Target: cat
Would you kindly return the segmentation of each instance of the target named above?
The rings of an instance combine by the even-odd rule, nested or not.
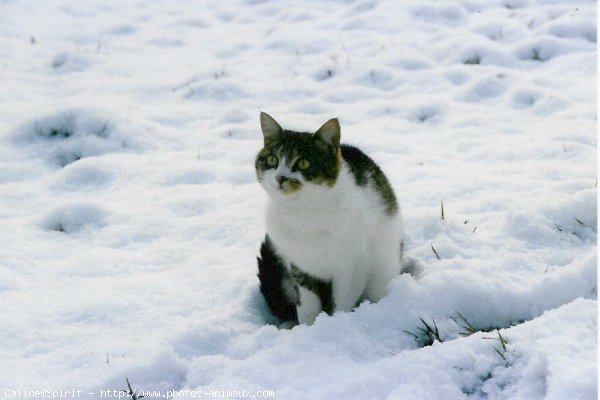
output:
[[[266,233],[258,261],[260,288],[269,308],[283,325],[292,326],[297,323],[311,325],[322,311],[330,315],[337,311],[350,311],[364,300],[375,302],[387,294],[388,283],[401,272],[403,245],[402,217],[396,196],[387,178],[375,162],[356,147],[340,143],[341,134],[339,121],[335,118],[324,123],[315,133],[297,132],[283,129],[271,116],[263,112],[259,115],[265,145],[256,155],[255,166],[257,180],[269,195],[266,210]]]

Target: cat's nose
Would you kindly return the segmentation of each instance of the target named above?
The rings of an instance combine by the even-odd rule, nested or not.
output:
[[[283,183],[289,179],[282,175],[276,175],[276,177],[275,178],[281,188],[281,185],[283,185]]]

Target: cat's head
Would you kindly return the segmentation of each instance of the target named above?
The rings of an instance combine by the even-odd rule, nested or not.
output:
[[[331,119],[324,124],[314,133],[296,132],[285,130],[270,116],[264,112],[259,116],[264,139],[264,146],[259,152],[256,158],[255,167],[258,180],[270,196],[283,196],[298,195],[316,187],[334,187],[339,174],[341,158],[340,145],[340,126],[337,119]]]

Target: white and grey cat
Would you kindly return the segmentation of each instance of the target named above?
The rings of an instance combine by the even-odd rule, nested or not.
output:
[[[384,174],[374,161],[357,148],[347,145],[340,145],[340,126],[337,119],[330,119],[314,133],[296,132],[283,129],[271,116],[261,112],[260,119],[265,145],[256,156],[255,166],[258,180],[269,196],[266,214],[267,232],[258,261],[261,290],[271,310],[282,322],[312,324],[320,312],[324,311],[330,315],[337,311],[350,311],[363,300],[377,301],[387,294],[388,283],[401,272],[403,234],[401,213],[393,190]]]

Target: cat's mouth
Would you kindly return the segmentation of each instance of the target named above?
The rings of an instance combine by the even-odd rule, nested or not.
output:
[[[283,177],[278,176],[276,179],[277,183],[277,187],[279,191],[287,194],[296,192],[300,190],[302,186],[302,184],[299,180],[291,178]]]

